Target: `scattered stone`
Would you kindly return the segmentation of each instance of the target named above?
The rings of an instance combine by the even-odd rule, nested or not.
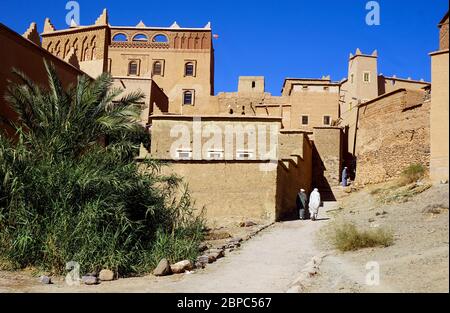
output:
[[[203,243],[199,245],[199,252],[203,252],[207,250],[208,249],[208,245],[205,243]]]
[[[114,272],[108,269],[104,269],[100,271],[99,276],[100,281],[113,281],[114,279]]]
[[[198,262],[202,263],[207,264],[209,259],[208,256],[204,255],[201,256],[200,255],[197,259],[197,263]]]
[[[158,276],[164,276],[171,275],[172,273],[171,269],[170,264],[167,259],[162,259],[159,263],[158,265],[153,272],[153,275]]]
[[[439,183],[444,184],[448,184],[448,180],[441,180],[441,182]]]
[[[183,261],[177,263],[170,266],[172,273],[176,274],[180,274],[193,269],[193,266],[191,261],[187,260],[183,260]]]
[[[213,250],[209,251],[208,257],[210,261],[209,263],[212,263],[219,259],[225,257],[224,250],[216,249],[217,250]]]
[[[323,257],[319,256],[314,256],[312,259],[313,264],[317,266],[318,266],[322,263],[323,259]]]
[[[368,222],[371,223],[375,222],[375,219],[373,218],[369,218]],[[377,214],[377,216],[378,216],[378,215]]]
[[[316,276],[314,275],[318,274],[318,269],[315,267],[314,267],[308,266],[310,267],[305,267],[302,271],[302,273],[306,273],[311,277]]]
[[[207,234],[205,239],[208,240],[220,240],[229,238],[233,237],[227,232],[223,231],[214,231]]]
[[[238,237],[232,239],[228,242],[230,243],[237,244],[242,242],[243,240],[242,238]]]
[[[216,255],[211,254],[209,255],[208,256],[208,262],[209,264],[213,263],[217,260],[215,256]]]
[[[195,268],[199,269],[203,269],[206,268],[206,264],[204,263],[198,262],[198,260],[195,264]]]
[[[241,223],[240,222],[240,227],[252,227],[257,225],[258,224],[252,221],[246,221]]]
[[[45,284],[52,284],[51,278],[49,276],[43,275],[39,278],[40,283]]]
[[[98,283],[97,277],[93,276],[82,276],[82,283],[84,283],[86,285],[94,285]]]

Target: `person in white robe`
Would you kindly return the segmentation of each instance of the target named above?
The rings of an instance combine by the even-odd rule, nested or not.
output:
[[[309,207],[310,217],[312,221],[315,221],[317,218],[319,212],[319,208],[321,203],[321,199],[320,194],[317,188],[315,188],[311,194],[310,196]]]

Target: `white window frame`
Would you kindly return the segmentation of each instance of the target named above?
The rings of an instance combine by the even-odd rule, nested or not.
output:
[[[193,89],[184,89],[182,92],[182,105],[185,106],[194,106],[195,104],[195,90]],[[191,92],[192,96],[192,103],[190,104],[185,104],[185,93],[187,92]]]
[[[309,126],[310,122],[310,116],[308,115],[302,114],[300,118],[300,122],[301,126]],[[308,123],[306,124],[303,123],[303,117],[307,117],[308,119]]]
[[[152,76],[157,76],[164,77],[165,67],[165,60],[163,59],[153,59],[152,62],[151,66],[151,70]],[[160,62],[161,66],[161,74],[154,74],[154,65],[156,62]]]
[[[253,159],[255,155],[253,150],[237,150],[236,153],[236,160],[249,160]]]
[[[192,160],[193,155],[192,150],[193,149],[177,149],[176,154],[177,152],[177,160]]]
[[[223,160],[224,158],[224,150],[220,149],[212,149],[207,151],[207,159],[210,160]]]
[[[371,81],[371,72],[369,71],[364,71],[363,74],[363,82],[366,83],[370,83]],[[365,77],[367,73],[368,77],[368,79],[366,82]]]
[[[332,122],[332,116],[330,115],[323,115],[322,118],[322,122],[324,126],[331,126]],[[330,124],[329,122],[329,124],[325,124],[325,117],[329,117]]]

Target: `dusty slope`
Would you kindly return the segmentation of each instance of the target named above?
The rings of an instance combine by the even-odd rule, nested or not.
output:
[[[322,229],[319,238],[321,247],[332,252],[330,256],[326,258],[321,268],[321,274],[315,281],[315,285],[307,291],[314,292],[449,292],[449,218],[448,213],[449,197],[449,185],[436,185],[430,189],[412,198],[407,203],[395,203],[384,205],[376,201],[376,195],[372,195],[367,189],[351,195],[339,204],[344,209],[335,212],[336,223],[342,220],[353,221],[362,228],[379,227],[385,227],[392,230],[395,235],[395,244],[386,248],[365,249],[355,252],[340,253],[332,250],[331,245],[324,239],[331,227]],[[367,274],[366,263],[374,261],[380,263],[380,286],[366,286],[365,279]],[[438,214],[424,213],[424,208],[430,204],[448,209],[440,210]]]

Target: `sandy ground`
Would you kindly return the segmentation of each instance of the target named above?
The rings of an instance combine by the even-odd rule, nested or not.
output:
[[[243,244],[241,248],[230,253],[205,269],[186,274],[158,278],[151,275],[145,277],[121,279],[111,282],[105,282],[95,286],[80,286],[70,287],[61,279],[57,280],[51,285],[42,285],[28,271],[16,272],[0,271],[0,292],[47,292],[51,293],[68,292],[149,292],[206,293],[210,292],[241,293],[253,292],[279,293],[286,292],[297,277],[301,276],[301,270],[314,256],[326,254],[318,274],[309,280],[302,292],[449,292],[449,255],[448,202],[449,190],[448,185],[437,185],[404,203],[381,204],[370,190],[363,190],[349,194],[339,193],[340,202],[326,203],[321,212],[321,221],[295,221],[276,224],[265,229]],[[333,249],[330,238],[334,224],[345,220],[353,222],[361,228],[382,227],[392,230],[395,235],[395,241],[392,246],[385,248],[370,248],[352,252],[341,253]],[[367,285],[366,278],[375,267],[365,268],[369,264],[379,266],[379,285]],[[423,209],[431,203],[448,208],[435,213],[423,213]],[[253,230],[247,229],[240,231],[247,232]]]
[[[381,227],[392,230],[395,237],[394,245],[386,248],[372,248],[351,252],[342,253],[334,251],[328,241],[323,239],[331,232],[331,227],[323,228],[317,238],[320,248],[328,251],[330,255],[323,262],[320,275],[314,280],[314,284],[307,292],[449,292],[449,218],[448,213],[449,185],[437,185],[404,203],[394,203],[383,205],[376,201],[376,196],[370,194],[369,190],[364,190],[351,195],[343,200],[339,205],[344,210],[338,210],[334,217],[336,224],[343,220],[355,222],[360,228]],[[372,286],[366,284],[366,277],[374,267],[365,268],[368,262],[375,262],[379,263],[380,284]],[[434,204],[438,207],[447,207],[436,214],[422,212],[428,204]]]

